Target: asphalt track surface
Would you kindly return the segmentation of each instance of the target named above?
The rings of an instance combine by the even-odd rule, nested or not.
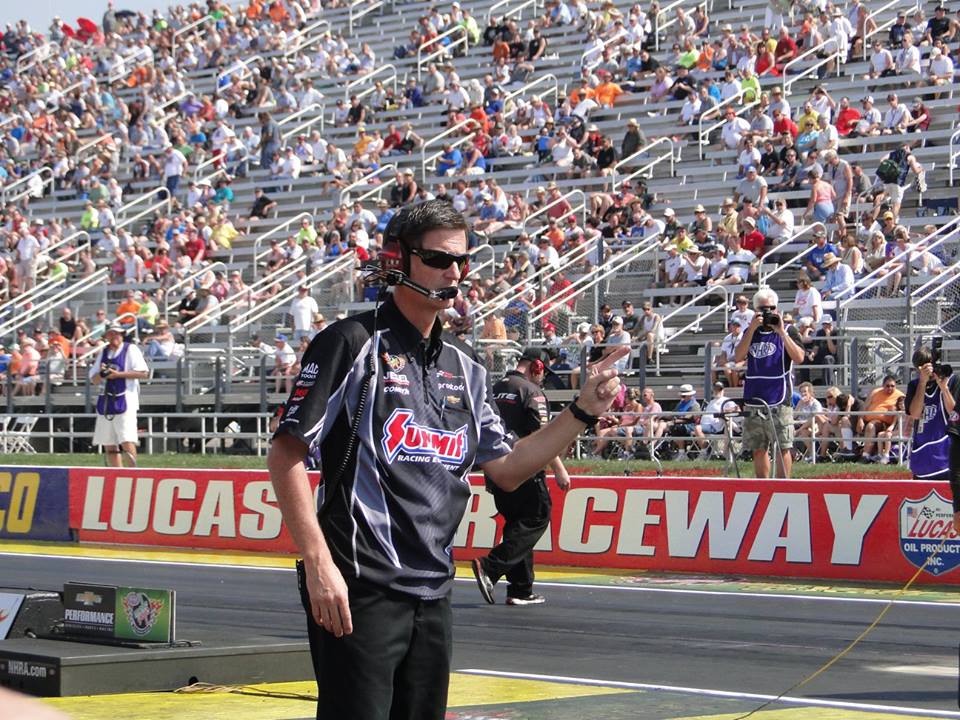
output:
[[[593,711],[547,712],[544,717],[591,717],[595,718],[735,716],[758,705],[763,696],[776,695],[820,666],[861,632],[883,607],[884,599],[678,589],[638,582],[613,586],[561,582],[540,584],[539,590],[549,597],[546,605],[522,608],[484,605],[471,578],[457,580],[454,592],[455,646],[453,667],[461,671],[644,691],[645,709],[627,699],[592,702]],[[898,601],[882,622],[851,653],[818,678],[789,696],[811,702],[778,703],[776,717],[814,717],[800,713],[803,705],[837,708],[837,713],[815,717],[856,717],[869,710],[875,713],[958,718],[957,662],[960,637],[960,603]],[[249,640],[295,641],[304,639],[302,612],[297,599],[295,577],[290,570],[72,558],[0,556],[0,575],[3,585],[54,589],[71,580],[177,589],[179,637],[210,637],[210,633]]]

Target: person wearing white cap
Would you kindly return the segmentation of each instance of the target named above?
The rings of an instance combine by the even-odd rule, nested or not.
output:
[[[107,456],[107,465],[122,468],[125,456],[128,463],[135,467],[138,440],[137,431],[137,413],[139,406],[140,380],[146,380],[149,374],[148,366],[139,347],[126,341],[123,326],[115,322],[107,327],[105,335],[107,343],[99,355],[98,362],[91,363],[89,377],[93,385],[100,389],[96,405],[97,415],[94,431],[93,444],[103,446]]]
[[[618,345],[630,345],[631,341],[630,333],[624,329],[624,321],[621,316],[617,315],[612,318],[610,331],[603,342],[606,346],[603,352],[604,357],[616,351]],[[631,354],[627,354],[616,362],[615,365],[619,372],[624,372],[629,366]]]
[[[680,399],[674,410],[675,414],[667,422],[666,435],[676,439],[672,442],[674,453],[684,453],[687,448],[687,441],[681,438],[695,438],[694,445],[699,452],[705,448],[703,432],[700,426],[701,416],[701,407],[696,398],[696,391],[691,384],[682,384],[678,392]]]

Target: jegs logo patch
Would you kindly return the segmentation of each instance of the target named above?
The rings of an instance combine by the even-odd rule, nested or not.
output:
[[[400,372],[405,367],[406,363],[405,358],[399,355],[391,355],[385,352],[381,356],[384,362],[389,368],[395,372]]]
[[[466,458],[468,425],[464,425],[455,431],[432,428],[414,423],[414,413],[408,409],[398,408],[390,416],[384,425],[382,445],[388,461],[392,462],[399,457],[403,460],[415,462],[439,462],[447,464],[461,464]]]

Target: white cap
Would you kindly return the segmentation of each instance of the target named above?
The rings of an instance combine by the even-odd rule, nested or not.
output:
[[[586,334],[590,332],[590,324],[586,322],[582,322],[577,327],[577,332],[580,334]]]
[[[682,396],[691,396],[696,394],[696,392],[692,385],[688,384],[682,384],[679,389],[679,394]]]

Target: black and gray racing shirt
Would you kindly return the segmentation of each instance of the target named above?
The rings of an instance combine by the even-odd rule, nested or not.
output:
[[[424,338],[390,299],[383,304],[375,320],[373,311],[334,323],[314,338],[302,359],[300,372],[276,431],[292,435],[308,445],[308,453],[320,462],[324,478],[334,478],[342,464],[368,364],[373,360],[374,374],[359,426],[357,452],[337,485],[321,488],[317,500],[321,526],[335,562],[347,578],[353,577],[427,599],[445,597],[453,580],[452,542],[470,495],[467,473],[474,467],[508,453],[511,449],[489,392],[486,370],[468,346],[441,332],[438,321],[429,338]]]

